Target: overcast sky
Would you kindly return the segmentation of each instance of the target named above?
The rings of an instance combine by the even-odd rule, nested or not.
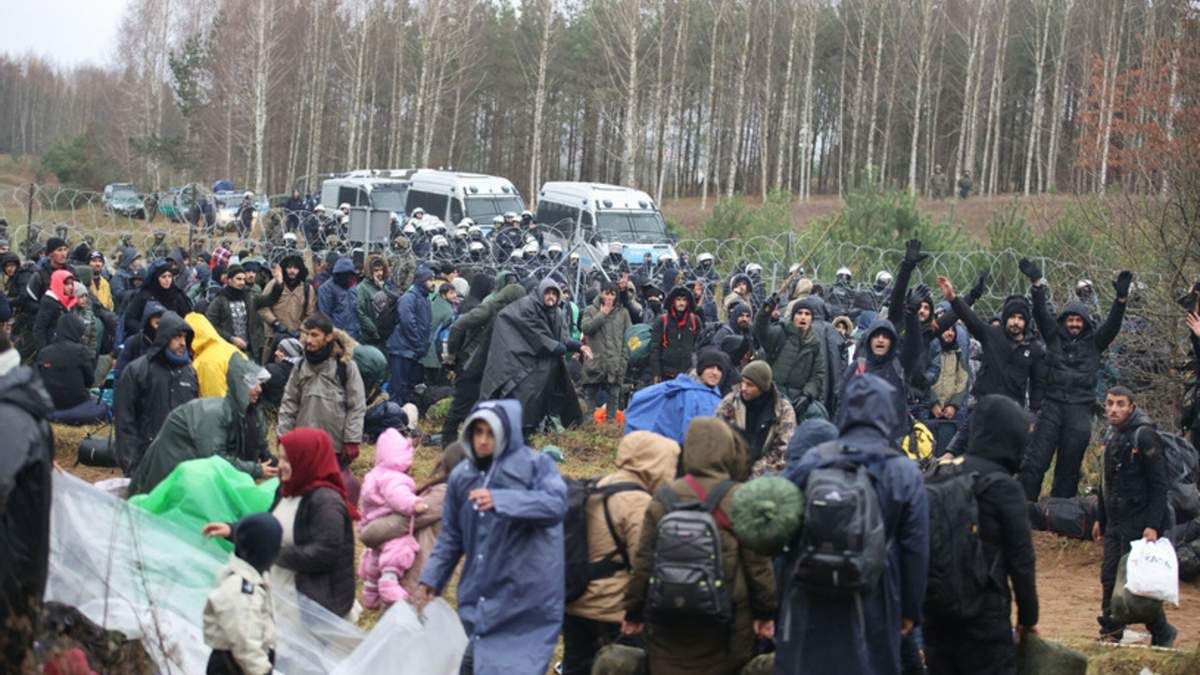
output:
[[[62,66],[72,66],[87,62],[99,65],[107,64],[115,47],[115,35],[126,0],[0,0],[0,52],[12,55],[21,55],[32,52]]]

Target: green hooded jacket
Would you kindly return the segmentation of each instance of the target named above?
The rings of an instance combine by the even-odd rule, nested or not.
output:
[[[247,417],[254,374],[261,368],[243,357],[237,356],[230,360],[227,372],[227,394],[223,397],[207,397],[195,399],[177,408],[170,413],[133,473],[129,489],[131,495],[149,492],[182,462],[217,455],[229,461],[233,466],[255,478],[261,477],[261,462],[266,452],[266,425],[261,411],[255,406],[252,420]]]

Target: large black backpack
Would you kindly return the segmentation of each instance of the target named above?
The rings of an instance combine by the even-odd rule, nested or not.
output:
[[[608,499],[614,494],[633,490],[646,491],[640,484],[625,482],[599,486],[597,478],[583,480],[567,479],[567,510],[564,522],[565,599],[568,603],[582,596],[586,591],[591,581],[611,577],[621,570],[630,570],[632,566],[628,551],[628,542],[622,541],[613,522],[608,505]],[[588,501],[593,495],[601,498],[606,524],[617,548],[600,561],[590,562],[587,507]]]
[[[977,496],[998,479],[997,473],[980,476],[977,472],[967,472],[962,465],[963,459],[946,457],[925,472],[925,486],[929,510],[930,546],[928,581],[925,603],[926,609],[943,617],[970,618],[978,612],[980,599],[993,570],[994,562],[986,559],[979,531],[979,513]]]
[[[372,306],[377,312],[375,323],[379,337],[386,340],[394,330],[398,322],[398,307],[399,295],[387,289],[383,289],[372,295]]]
[[[681,500],[668,485],[656,492],[658,499],[667,507],[667,512],[658,522],[653,568],[649,583],[645,611],[647,619],[650,623],[662,624],[684,621],[729,625],[733,618],[731,589],[724,576],[721,538],[718,519],[728,525],[728,519],[719,509],[720,503],[734,484],[730,480],[722,481],[707,496],[689,474],[685,478],[702,500]]]
[[[1176,522],[1185,522],[1200,515],[1200,492],[1197,488],[1199,468],[1197,451],[1187,439],[1181,436],[1159,430],[1158,434],[1166,462],[1169,485],[1168,500],[1175,514]]]
[[[817,447],[821,462],[808,476],[804,491],[806,498],[804,524],[797,548],[793,576],[798,583],[810,591],[826,595],[843,596],[869,592],[875,588],[886,566],[888,542],[883,515],[869,465],[847,455],[847,449],[836,440]],[[904,456],[897,454],[893,456],[869,456],[871,463]]]

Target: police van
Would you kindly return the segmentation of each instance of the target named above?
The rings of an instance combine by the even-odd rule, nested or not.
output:
[[[329,211],[335,211],[343,202],[353,207],[365,207],[372,210],[380,210],[392,212],[399,220],[404,218],[407,195],[410,187],[410,178],[414,170],[359,170],[337,175],[322,182],[320,203]]]
[[[546,182],[539,191],[536,222],[556,233],[565,248],[581,240],[580,258],[585,263],[601,260],[607,256],[610,243],[621,243],[627,262],[640,264],[648,252],[655,262],[664,254],[676,255],[672,238],[669,234],[662,214],[647,193],[630,188],[606,184],[583,182]]]
[[[468,216],[486,232],[490,231],[494,217],[509,212],[519,214],[525,209],[525,205],[517,189],[509,180],[501,177],[470,173],[424,169],[415,172],[411,177],[406,204],[406,213],[411,214],[417,207],[449,224],[456,224]]]

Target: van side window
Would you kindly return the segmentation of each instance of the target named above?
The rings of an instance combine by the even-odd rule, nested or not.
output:
[[[339,187],[338,198],[338,204],[347,203],[353,207],[367,204],[367,200],[365,194],[359,188],[351,186]]]
[[[462,200],[456,197],[452,197],[450,200],[450,222],[456,224],[464,218],[464,213]]]
[[[589,230],[593,228],[594,223],[591,211],[582,211],[580,219],[581,225],[585,230]]]
[[[440,194],[410,188],[408,193],[406,213],[411,215],[416,208],[421,208],[427,213],[441,219],[445,218],[446,215],[448,195]]]

